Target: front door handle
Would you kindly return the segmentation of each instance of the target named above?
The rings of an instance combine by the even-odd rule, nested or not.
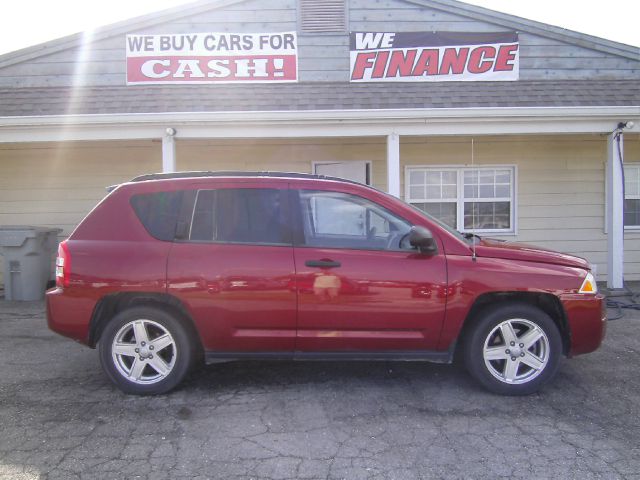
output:
[[[305,262],[305,265],[309,267],[332,268],[340,267],[341,263],[337,261],[327,260],[309,260]]]

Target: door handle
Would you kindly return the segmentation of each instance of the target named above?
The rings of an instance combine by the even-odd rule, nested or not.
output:
[[[327,260],[309,260],[305,262],[306,266],[310,267],[331,268],[340,267],[341,263],[337,261]]]

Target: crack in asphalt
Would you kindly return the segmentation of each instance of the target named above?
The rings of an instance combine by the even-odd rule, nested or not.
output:
[[[630,312],[625,318],[609,325],[607,340],[598,352],[563,362],[556,380],[541,392],[525,398],[499,397],[481,390],[460,367],[416,363],[270,362],[235,362],[213,365],[194,373],[177,392],[156,397],[129,397],[116,390],[102,374],[96,352],[47,331],[42,302],[0,303],[0,480],[65,479],[254,479],[258,480],[335,479],[543,478],[610,479],[637,478],[640,471],[640,357],[640,312]]]

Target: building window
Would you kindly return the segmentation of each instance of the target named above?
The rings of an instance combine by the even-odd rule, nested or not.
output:
[[[624,182],[625,186],[624,199],[624,223],[625,227],[640,227],[640,164],[626,164],[624,167]]]
[[[406,197],[408,202],[459,231],[468,231],[510,233],[514,231],[515,190],[514,186],[515,167],[469,168],[458,168],[440,167],[436,168],[410,167],[407,171],[407,180]]]

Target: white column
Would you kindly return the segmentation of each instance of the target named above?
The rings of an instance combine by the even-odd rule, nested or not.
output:
[[[162,173],[171,173],[176,171],[176,159],[175,134],[175,130],[171,128],[167,128],[166,132],[162,139]]]
[[[614,132],[608,136],[607,148],[608,154],[606,171],[607,175],[607,242],[608,288],[613,289],[623,288],[624,240],[624,204],[622,151],[623,153],[623,133]]]
[[[393,133],[387,136],[387,183],[388,193],[399,198],[400,198],[400,143],[398,134]]]

